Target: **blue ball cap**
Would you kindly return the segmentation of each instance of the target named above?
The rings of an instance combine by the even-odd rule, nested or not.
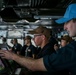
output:
[[[73,19],[76,18],[76,3],[72,4],[70,4],[66,10],[66,11],[63,17],[57,20],[55,20],[56,23],[61,24]]]

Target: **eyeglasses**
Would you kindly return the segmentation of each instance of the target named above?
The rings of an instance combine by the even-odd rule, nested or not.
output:
[[[43,34],[35,34],[34,37],[41,36]]]

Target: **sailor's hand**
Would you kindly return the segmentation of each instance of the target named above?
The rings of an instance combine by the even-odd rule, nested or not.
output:
[[[4,50],[0,50],[0,57],[2,58],[9,59],[13,59],[13,57],[14,53],[10,51]]]

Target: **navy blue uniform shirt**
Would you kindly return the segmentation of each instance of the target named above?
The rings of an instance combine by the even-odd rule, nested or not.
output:
[[[37,48],[35,46],[31,44],[29,47],[28,46],[26,47],[25,54],[26,54],[25,56],[32,57],[33,54],[35,54],[35,52]],[[27,48],[29,48],[27,49]],[[26,51],[26,50],[28,50]]]
[[[55,52],[54,48],[51,43],[49,43],[45,45],[40,51],[37,56],[37,58],[40,58],[49,54],[53,54],[51,53]]]
[[[21,50],[20,53],[20,55],[25,56],[25,51],[27,47],[28,46],[24,45]]]
[[[54,72],[62,70],[68,70],[73,74],[71,75],[76,75],[76,41],[74,41],[64,47],[58,50],[58,53],[54,53],[50,55],[44,56],[43,59],[44,64],[47,70],[47,71],[52,72]]]
[[[18,43],[16,44],[12,47],[13,52],[16,53],[17,53],[18,50],[20,53],[21,48],[22,50],[22,45]]]

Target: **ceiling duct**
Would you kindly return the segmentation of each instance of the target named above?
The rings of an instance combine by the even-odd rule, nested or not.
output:
[[[3,0],[4,4],[5,6],[9,6],[9,5],[17,7],[28,7],[32,8],[30,7],[37,8],[50,8],[61,7],[59,6],[63,7],[66,3],[66,5],[72,2],[74,0]],[[0,0],[1,2],[2,0]]]
[[[31,0],[16,0],[17,2],[17,4],[20,8],[22,5],[22,7],[26,6],[30,6]]]
[[[40,25],[40,24],[43,25],[52,25],[53,24],[53,20],[51,19],[41,19],[43,20],[39,20],[35,21],[35,24]]]
[[[29,21],[25,20],[20,20],[16,22],[16,25],[28,25],[29,23]]]
[[[0,15],[3,19],[5,21],[17,21],[21,19],[30,19],[31,20],[41,16],[41,17],[44,16],[44,17],[47,16],[53,17],[54,19],[58,17],[62,16],[66,8],[69,4],[74,2],[76,0],[0,0],[0,6],[3,6],[3,8],[0,13]]]
[[[46,8],[49,7],[47,8],[54,7],[55,7],[60,0],[55,1],[57,0],[53,1],[55,0],[31,0],[29,1],[30,5],[29,3],[30,7],[39,8]],[[53,6],[53,4],[54,4],[54,5]]]

